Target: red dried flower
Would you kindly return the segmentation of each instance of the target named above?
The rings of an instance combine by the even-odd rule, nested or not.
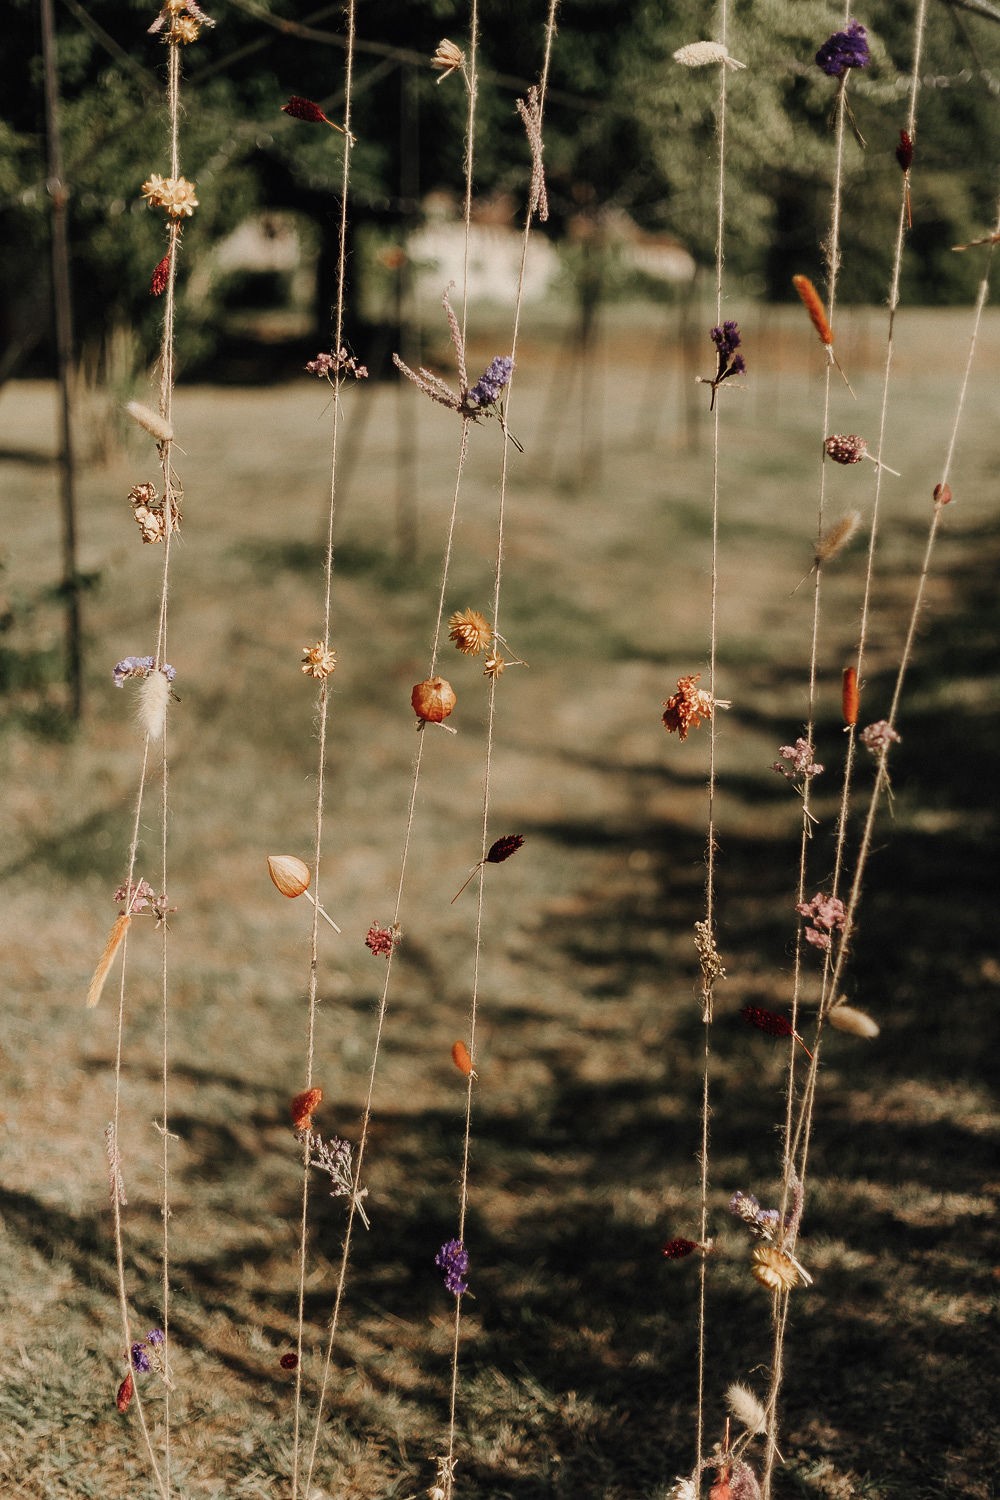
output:
[[[669,1260],[685,1258],[699,1248],[698,1243],[683,1237],[676,1237],[667,1242],[662,1251],[663,1256]]]
[[[790,1037],[800,1044],[811,1059],[812,1055],[802,1039],[794,1030],[787,1018],[769,1010],[757,1006],[747,1005],[740,1012],[741,1017],[750,1024],[768,1034],[777,1037]]]
[[[119,1412],[124,1414],[130,1405],[134,1391],[134,1384],[132,1374],[130,1370],[119,1386],[116,1395],[116,1405]]]
[[[282,1368],[289,1371],[297,1368],[299,1361],[297,1353],[291,1352],[287,1352],[280,1357],[279,1363]]]
[[[726,703],[713,699],[711,694],[694,686],[700,679],[701,673],[679,678],[677,686],[677,691],[663,703],[664,711],[661,720],[669,733],[677,732],[680,740],[684,742],[690,729],[697,729],[704,720],[711,720],[714,706],[727,707]]]
[[[912,164],[914,152],[914,142],[906,130],[902,129],[899,132],[899,142],[895,150],[896,159],[901,169],[904,173],[908,172]]]
[[[313,123],[331,123],[317,104],[303,97],[292,95],[281,110],[291,117]]]
[[[525,843],[522,835],[505,835],[496,840],[491,846],[485,857],[486,861],[493,863],[501,863],[515,853]]]
[[[161,296],[166,289],[169,281],[170,267],[170,253],[168,252],[157,265],[153,271],[149,287],[149,295],[156,297]]]
[[[374,956],[390,956],[393,952],[400,939],[401,935],[398,926],[383,927],[374,922],[368,932],[365,939],[366,945]]]
[[[314,1112],[319,1106],[323,1098],[323,1090],[319,1087],[312,1087],[296,1095],[291,1102],[291,1115],[294,1126],[297,1132],[310,1130],[312,1126],[312,1117]]]

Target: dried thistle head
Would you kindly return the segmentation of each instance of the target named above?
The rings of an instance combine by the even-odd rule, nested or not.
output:
[[[800,1282],[800,1273],[791,1257],[773,1245],[757,1245],[752,1252],[752,1273],[763,1286],[774,1292],[788,1292]]]
[[[449,638],[462,654],[479,654],[489,647],[493,639],[493,629],[483,614],[471,608],[451,614],[449,621]]]

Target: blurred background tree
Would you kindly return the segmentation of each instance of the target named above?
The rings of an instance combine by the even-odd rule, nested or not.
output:
[[[207,374],[237,345],[240,307],[285,296],[274,268],[254,274],[227,262],[218,247],[236,229],[265,215],[292,215],[313,285],[310,341],[318,348],[328,339],[332,256],[338,219],[340,138],[280,113],[291,93],[315,99],[335,120],[342,105],[342,6],[330,3],[304,13],[288,0],[220,0],[208,9],[218,24],[185,52],[183,172],[197,183],[200,207],[185,231],[179,330],[182,374]],[[564,0],[546,118],[546,159],[552,215],[545,232],[568,251],[569,276],[581,297],[580,228],[623,221],[679,241],[701,266],[711,264],[715,229],[711,190],[717,70],[679,67],[671,52],[705,34],[704,6],[637,0],[624,16],[620,0]],[[62,113],[78,342],[96,368],[122,357],[124,329],[138,350],[153,347],[159,310],[147,289],[162,250],[162,224],[140,199],[141,183],[167,161],[163,43],[146,32],[156,12],[135,0],[60,0],[57,10]],[[733,7],[728,48],[748,69],[730,76],[728,268],[743,293],[785,300],[794,270],[818,276],[830,167],[829,118],[837,87],[813,63],[816,47],[843,22],[839,7],[758,0]],[[353,120],[352,234],[374,229],[384,242],[404,239],[421,221],[428,192],[460,192],[466,95],[459,74],[439,85],[428,61],[442,35],[464,47],[467,5],[450,0],[360,0]],[[997,195],[997,96],[1000,91],[1000,13],[986,0],[931,0],[914,183],[914,222],[903,293],[910,301],[944,303],[968,299],[980,272],[976,256],[951,254],[950,246],[986,231]],[[37,0],[9,0],[5,41],[12,68],[0,119],[0,375],[50,371],[48,237],[43,100]],[[866,148],[847,142],[843,298],[862,302],[884,299],[900,176],[893,152],[905,117],[912,28],[911,8],[875,0],[858,17],[869,29],[873,65],[850,79],[850,99]],[[521,217],[529,154],[513,104],[537,74],[544,6],[498,0],[482,18],[476,190]],[[350,261],[354,314],[366,260],[360,251]],[[628,277],[612,285],[604,273],[594,296],[629,290]],[[247,379],[255,367],[251,349],[232,372]]]

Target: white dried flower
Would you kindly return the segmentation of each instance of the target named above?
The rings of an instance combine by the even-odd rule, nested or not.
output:
[[[767,1424],[767,1418],[765,1409],[754,1393],[740,1382],[733,1382],[726,1391],[726,1402],[732,1416],[747,1432],[755,1435],[765,1431]]]
[[[734,71],[746,68],[746,64],[731,57],[725,45],[710,41],[700,41],[681,47],[673,53],[674,60],[687,67],[700,67],[720,62],[729,70]]]

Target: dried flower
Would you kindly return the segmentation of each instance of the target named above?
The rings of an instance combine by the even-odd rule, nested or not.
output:
[[[828,1018],[831,1025],[840,1030],[867,1039],[871,1039],[879,1035],[880,1029],[877,1023],[864,1012],[839,1002],[830,1010]]]
[[[458,1040],[453,1043],[451,1051],[452,1060],[457,1068],[467,1077],[476,1077],[472,1064],[471,1056],[465,1042]]]
[[[731,57],[725,45],[707,40],[684,45],[672,54],[674,60],[684,66],[694,68],[720,62],[726,69],[733,71],[745,69],[747,65]]]
[[[110,1196],[112,1204],[116,1203],[121,1206],[127,1206],[127,1197],[121,1167],[121,1159],[117,1143],[117,1133],[114,1121],[110,1121],[105,1128],[105,1149],[108,1166]]]
[[[158,263],[152,274],[149,287],[149,294],[157,298],[166,290],[169,279],[171,257],[169,251]]]
[[[346,347],[342,346],[336,354],[328,353],[320,353],[304,367],[306,371],[326,379],[333,385],[331,377],[340,374],[350,374],[357,380],[368,378],[368,369],[349,353]]]
[[[151,1367],[150,1360],[143,1342],[136,1342],[131,1345],[130,1357],[133,1369],[139,1373],[148,1373]]]
[[[817,51],[815,61],[822,71],[830,77],[841,78],[849,68],[863,68],[868,66],[870,59],[865,27],[856,21],[850,21],[847,31],[833,33]]]
[[[349,136],[352,145],[356,143],[354,136],[343,127],[328,118],[319,106],[312,101],[300,96],[292,95],[286,104],[281,107],[282,111],[293,118],[311,123],[324,123],[342,135]]]
[[[402,937],[401,931],[397,923],[387,927],[372,923],[365,938],[366,945],[374,956],[391,956]]]
[[[87,1008],[93,1008],[98,1003],[116,954],[125,936],[131,921],[129,915],[120,915],[114,923],[89,985],[86,1002]]]
[[[495,680],[505,671],[508,663],[499,653],[493,653],[486,657],[483,674]]]
[[[164,33],[162,38],[164,42],[178,44],[189,44],[196,40],[203,26],[211,28],[216,24],[194,0],[168,0],[148,30],[148,34]]]
[[[516,99],[516,107],[525,127],[532,158],[532,168],[529,192],[529,214],[537,213],[541,222],[547,222],[549,215],[549,209],[543,162],[544,144],[542,129],[542,118],[543,100],[538,86],[532,85],[527,91],[526,99]]]
[[[134,421],[156,439],[158,443],[169,442],[173,437],[173,429],[172,424],[139,401],[129,401],[125,407],[125,411]]]
[[[944,505],[950,503],[953,498],[950,486],[946,483],[940,483],[935,486],[933,493],[933,498],[936,504]]]
[[[869,453],[866,441],[858,434],[834,434],[824,440],[824,451],[832,460],[840,464],[849,465],[859,462],[864,458],[868,458],[880,468],[899,477],[898,472],[883,464]]]
[[[335,1137],[326,1143],[319,1134],[307,1129],[299,1134],[307,1146],[310,1165],[327,1174],[331,1180],[330,1196],[336,1198],[343,1196],[352,1197],[355,1208],[366,1228],[370,1230],[370,1222],[361,1201],[367,1194],[367,1188],[356,1192],[354,1188],[352,1159],[350,1142]]]
[[[192,216],[198,202],[195,193],[196,185],[182,176],[175,178],[165,178],[158,174],[151,174],[150,178],[143,184],[141,191],[147,202],[147,206],[163,208],[169,218],[176,220]]]
[[[747,1005],[741,1009],[740,1014],[745,1021],[767,1034],[778,1037],[792,1037],[802,1048],[811,1059],[812,1053],[787,1019],[779,1014],[757,1006]]]
[[[830,560],[845,548],[856,533],[861,523],[861,513],[855,510],[848,513],[821,536],[816,548],[814,563],[817,567]]]
[[[448,39],[441,39],[431,60],[431,66],[440,71],[440,76],[437,80],[438,85],[458,69],[465,71],[465,55],[459,47]]]
[[[119,1386],[116,1393],[116,1405],[119,1412],[124,1414],[130,1405],[134,1392],[134,1383],[132,1374],[130,1370]]]
[[[312,1087],[295,1095],[291,1102],[291,1117],[296,1132],[307,1132],[311,1131],[313,1114],[323,1100],[323,1090],[319,1087]]]
[[[780,1226],[780,1215],[778,1210],[763,1210],[755,1194],[737,1190],[732,1196],[728,1204],[729,1211],[744,1222],[756,1236],[773,1240]]]
[[[852,727],[856,725],[858,715],[860,694],[856,667],[851,666],[843,668],[842,681],[842,715],[846,727]]]
[[[302,672],[317,680],[324,680],[335,671],[337,660],[337,653],[322,642],[317,641],[312,647],[302,647],[303,657],[301,668]]]
[[[740,1382],[735,1382],[726,1389],[726,1402],[732,1416],[748,1433],[755,1435],[766,1431],[767,1417],[765,1408],[752,1391]]]
[[[677,732],[682,743],[690,730],[698,728],[703,720],[711,720],[714,708],[729,708],[730,702],[716,699],[707,691],[695,689],[695,685],[702,675],[698,673],[678,679],[676,693],[663,703],[664,710],[662,722],[669,733]]]
[[[465,1279],[469,1269],[469,1257],[462,1240],[454,1239],[444,1243],[435,1257],[435,1264],[443,1271],[446,1289],[455,1296],[462,1296],[468,1289],[468,1283]]]
[[[171,486],[168,521],[168,507],[166,494],[161,501],[153,484],[146,482],[132,487],[127,498],[132,505],[134,518],[140,529],[143,543],[155,543],[163,540],[168,533],[179,529],[181,518],[179,503],[182,494],[176,486]]]
[[[807,941],[824,951],[830,951],[832,933],[843,931],[846,919],[846,912],[843,902],[837,897],[817,893],[811,901],[796,904],[795,910],[810,922],[803,932]]]
[[[716,348],[717,354],[717,369],[715,377],[710,380],[702,379],[702,383],[709,383],[711,390],[710,412],[714,407],[716,393],[722,382],[730,376],[743,374],[747,371],[744,357],[736,352],[741,343],[741,336],[737,322],[728,321],[710,329],[710,337]]]
[[[507,356],[496,356],[474,385],[464,394],[464,405],[476,409],[498,402],[503,390],[510,381],[514,366],[513,359]]]
[[[672,1260],[685,1258],[701,1247],[700,1243],[683,1237],[675,1237],[665,1244],[662,1251],[664,1258]]]
[[[772,763],[772,769],[790,781],[794,781],[799,776],[807,780],[823,772],[824,766],[814,761],[815,747],[807,740],[800,736],[793,746],[787,745],[779,747],[779,755],[791,765],[783,765],[780,760]]]
[[[452,713],[458,699],[450,684],[438,675],[414,685],[411,694],[411,704],[421,725],[426,722],[440,723]]]
[[[483,859],[476,863],[452,900],[451,905],[464,890],[477,872],[486,862],[498,864],[503,862],[521,848],[524,842],[523,835],[503,835],[492,844]]]
[[[761,1500],[761,1490],[755,1474],[749,1465],[742,1459],[733,1460],[729,1480],[729,1500]]]
[[[901,170],[905,173],[909,172],[912,164],[914,153],[914,144],[912,138],[904,128],[899,130],[899,142],[895,149],[896,158]]]
[[[885,719],[868,725],[860,734],[861,741],[870,752],[876,755],[885,755],[892,744],[901,742],[901,737],[895,729]]]
[[[485,616],[471,607],[454,613],[449,617],[449,638],[463,654],[479,654],[489,647],[493,639],[493,630]]]
[[[685,1477],[677,1477],[667,1500],[699,1500],[699,1488],[693,1479]]]
[[[754,1248],[752,1255],[752,1271],[757,1280],[773,1292],[788,1291],[798,1284],[800,1275],[795,1263],[789,1255],[773,1246],[761,1245]]]
[[[811,280],[804,275],[799,274],[792,277],[792,282],[809,315],[822,343],[829,348],[833,342],[833,333],[818,293]]]
[[[287,1352],[279,1358],[279,1364],[281,1368],[290,1371],[296,1369],[299,1363],[299,1357],[297,1353],[293,1352]]]

